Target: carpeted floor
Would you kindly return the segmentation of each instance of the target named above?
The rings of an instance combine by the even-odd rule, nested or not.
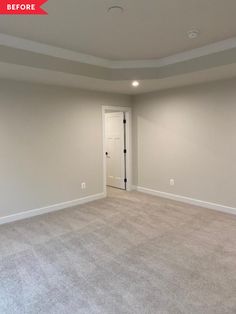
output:
[[[68,314],[108,313],[173,314],[177,313],[196,314],[236,314],[236,217],[150,196],[136,192],[126,192],[110,189],[108,198],[81,206],[7,225],[0,226],[0,313],[19,314],[23,313]]]

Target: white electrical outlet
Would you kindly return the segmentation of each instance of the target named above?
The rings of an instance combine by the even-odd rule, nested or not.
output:
[[[86,189],[86,183],[84,182],[82,183],[81,184],[81,189]]]
[[[174,179],[170,179],[170,186],[174,186],[175,184],[175,180]]]

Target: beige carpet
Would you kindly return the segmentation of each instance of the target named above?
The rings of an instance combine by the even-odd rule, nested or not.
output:
[[[7,225],[0,226],[0,314],[27,313],[60,313],[67,314],[108,313],[173,314],[177,313],[196,314],[236,314],[236,217],[178,203],[135,192],[128,193],[117,190],[110,190],[108,198],[81,206]]]

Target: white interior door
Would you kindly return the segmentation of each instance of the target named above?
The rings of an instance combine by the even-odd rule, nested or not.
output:
[[[125,189],[126,184],[125,183],[125,156],[124,152],[125,146],[124,120],[124,112],[116,112],[114,113],[106,113],[106,125],[105,129],[106,137],[106,163],[107,169],[106,173],[107,177],[107,185],[118,188]]]

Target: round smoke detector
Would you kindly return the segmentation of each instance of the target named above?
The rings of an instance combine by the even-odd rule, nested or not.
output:
[[[114,5],[116,6],[112,6],[108,8],[107,12],[110,14],[115,15],[119,15],[123,13],[124,12],[124,8],[120,6]]]
[[[193,29],[187,32],[187,34],[189,39],[196,39],[199,35],[199,30],[195,29]]]

